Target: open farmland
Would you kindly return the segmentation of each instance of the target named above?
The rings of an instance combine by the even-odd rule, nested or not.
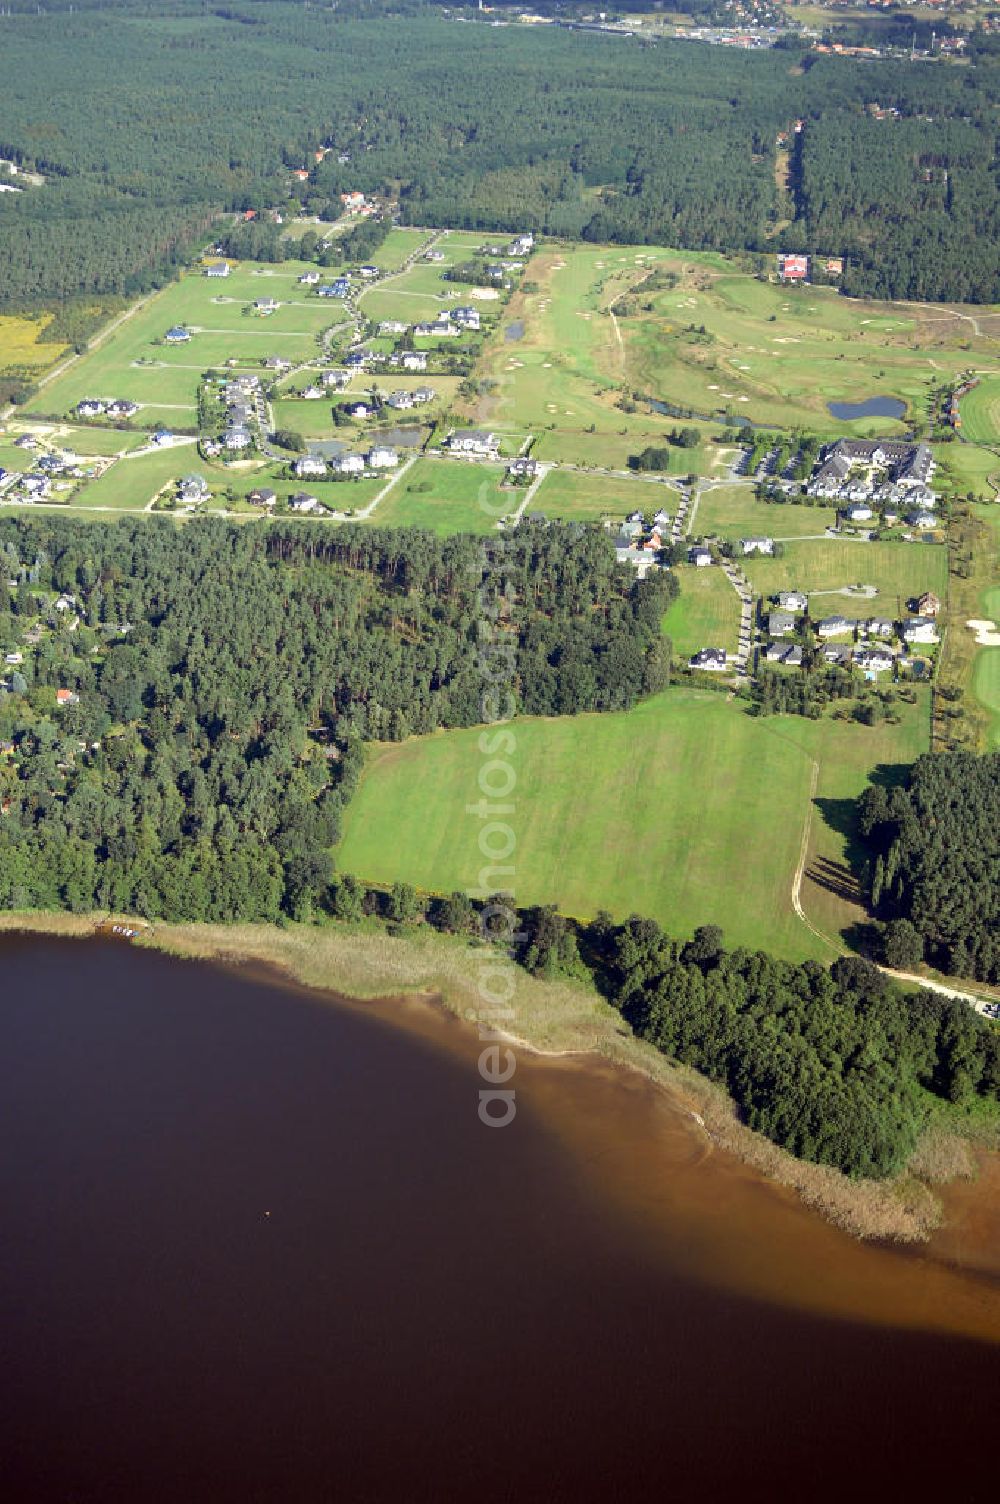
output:
[[[796,917],[790,894],[808,819],[810,850],[818,878],[843,866],[851,838],[842,802],[861,791],[870,768],[903,764],[926,745],[926,710],[907,708],[903,726],[870,728],[825,720],[758,720],[717,694],[675,688],[624,714],[515,721],[517,782],[517,895],[519,902],[551,902],[583,918],[604,907],[620,918],[634,911],[652,915],[674,934],[689,933],[698,923],[719,923],[731,944],[762,946],[789,958],[830,957],[832,949]],[[425,890],[443,892],[475,886],[481,864],[477,823],[465,810],[476,794],[477,730],[441,733],[375,749],[347,816],[337,867],[374,881],[406,880]],[[817,882],[816,893],[831,897],[821,917],[840,926],[859,915]],[[814,760],[820,765],[813,803]]]
[[[0,373],[22,373],[36,375],[57,362],[65,352],[67,347],[57,342],[42,342],[42,337],[52,320],[51,313],[37,318],[8,315],[0,315]]]

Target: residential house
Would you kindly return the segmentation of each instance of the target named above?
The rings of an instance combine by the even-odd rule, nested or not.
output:
[[[23,663],[24,659],[22,653],[18,651],[13,651],[5,654],[4,662],[8,666],[17,666]]]
[[[105,404],[102,400],[88,398],[80,401],[77,405],[77,413],[79,417],[87,419],[103,415],[105,411]]]
[[[166,343],[174,344],[188,342],[191,338],[189,331],[181,326],[174,326],[167,330],[164,337]]]
[[[348,415],[353,418],[360,419],[366,418],[376,410],[370,403],[363,401],[358,401],[347,404],[345,409]]]
[[[292,495],[289,499],[289,506],[292,511],[299,513],[310,513],[324,510],[318,498],[307,493],[301,492]]]
[[[267,297],[254,300],[254,310],[257,314],[266,316],[274,313],[280,305],[276,299],[272,297]]]
[[[778,593],[777,600],[779,605],[784,611],[801,612],[808,610],[808,598],[805,593],[798,591],[786,591]]]
[[[230,264],[226,261],[219,261],[213,263],[206,267],[205,275],[211,278],[227,278],[230,274]]]
[[[902,635],[904,642],[910,644],[917,643],[931,644],[939,641],[936,622],[933,617],[914,616],[906,619],[902,624]]]
[[[851,646],[839,644],[826,644],[822,650],[822,656],[827,663],[841,667],[847,667],[850,663],[852,655]]]
[[[14,441],[14,447],[26,450],[37,448],[38,441],[35,437],[29,434],[23,434]]]
[[[124,419],[135,415],[139,409],[139,404],[128,399],[115,399],[107,404],[106,415],[113,419]]]
[[[414,401],[412,393],[400,390],[393,393],[386,399],[386,405],[396,410],[400,411],[412,409],[414,405]]]
[[[394,335],[406,333],[409,327],[407,323],[397,320],[391,319],[381,321],[378,326],[378,334],[381,336]]]
[[[346,298],[350,290],[350,282],[345,278],[339,278],[330,283],[322,285],[317,288],[317,295],[322,298],[330,299],[334,298],[341,299]]]
[[[413,401],[415,405],[424,405],[433,401],[436,396],[435,389],[425,386],[421,386],[413,389],[412,394]]]
[[[530,233],[526,233],[513,238],[508,247],[508,254],[518,257],[523,257],[530,254],[534,246],[534,236]]]
[[[749,537],[741,540],[742,555],[747,556],[752,554],[773,555],[774,547],[773,539],[767,537]]]
[[[526,456],[519,456],[508,463],[507,474],[512,480],[534,479],[538,476],[540,468],[538,461]]]
[[[298,279],[299,285],[310,286],[314,286],[318,284],[320,280],[320,274],[318,270],[310,269],[301,274]]]
[[[252,505],[271,509],[277,501],[277,494],[273,489],[266,487],[257,487],[247,493],[247,501]]]
[[[481,323],[480,314],[478,310],[472,307],[462,306],[451,310],[451,317],[460,328],[472,331],[479,331]]]
[[[155,445],[162,447],[169,446],[173,441],[173,435],[169,430],[159,429],[152,434],[151,438],[151,442]]]
[[[302,397],[305,400],[321,400],[326,395],[321,387],[310,385],[303,390]]]
[[[689,550],[688,561],[696,567],[705,567],[711,565],[713,562],[712,554],[705,548],[697,547]]]
[[[363,279],[370,280],[376,279],[379,275],[379,269],[376,265],[367,264],[359,267],[359,274]]]
[[[795,253],[779,253],[777,257],[777,269],[780,280],[787,282],[803,282],[808,278],[809,268],[809,256]]]
[[[182,479],[178,484],[178,491],[181,500],[188,503],[201,503],[208,499],[210,494],[208,485],[204,477],[199,474],[192,474]]]
[[[240,452],[250,447],[253,441],[251,433],[244,425],[235,424],[227,429],[223,437],[224,448],[232,452]]]
[[[798,644],[789,644],[778,642],[771,642],[766,648],[765,657],[768,662],[776,662],[788,667],[801,667],[803,660],[803,648]]]
[[[56,691],[56,701],[57,705],[64,706],[74,705],[79,703],[79,695],[70,690],[65,688],[61,688]]]
[[[854,656],[855,666],[864,673],[866,678],[874,678],[880,673],[889,671],[893,668],[895,660],[894,655],[884,648],[859,649]]]
[[[689,662],[689,668],[712,672],[725,670],[727,666],[727,654],[725,650],[711,647],[701,650],[692,656]]]
[[[480,457],[497,458],[499,453],[499,438],[492,432],[477,430],[469,430],[461,432],[453,432],[446,443],[450,453],[472,458]]]
[[[322,373],[321,382],[326,387],[332,387],[338,390],[343,389],[351,381],[351,373],[346,370],[327,370]]]
[[[871,507],[865,503],[852,505],[847,508],[844,515],[848,521],[853,523],[866,522],[872,520],[874,514]]]
[[[421,322],[413,325],[413,334],[418,337],[456,337],[460,335],[461,331],[458,325],[446,318],[441,318],[433,322]]]
[[[401,363],[404,370],[415,372],[425,372],[427,368],[427,356],[425,352],[407,351],[402,354]]]
[[[768,633],[773,637],[781,637],[786,636],[793,632],[795,627],[795,618],[793,614],[781,610],[769,612],[767,620]]]
[[[429,249],[424,256],[424,260],[435,262],[443,262],[445,258],[443,251],[435,249]]]
[[[921,532],[932,531],[938,527],[938,520],[934,514],[924,511],[906,514],[905,520],[908,526],[912,527]]]
[[[862,625],[867,636],[884,640],[890,640],[895,634],[894,623],[889,619],[871,618]]]
[[[336,473],[342,475],[362,475],[365,470],[365,459],[362,454],[344,453],[337,457],[333,464],[333,468]]]
[[[320,477],[326,474],[326,461],[320,456],[306,453],[295,460],[292,467],[296,478]]]
[[[269,371],[280,373],[287,371],[291,369],[291,363],[287,360],[279,355],[270,355],[263,360],[264,368]]]
[[[829,637],[847,634],[853,631],[855,623],[840,615],[834,615],[820,620],[816,627],[817,635],[821,637]]]
[[[387,446],[374,446],[367,454],[367,463],[370,469],[384,469],[396,467],[399,463],[399,457],[396,450]]]
[[[942,601],[932,592],[926,592],[917,599],[917,610],[919,615],[925,617],[937,617],[942,608]]]
[[[347,212],[356,212],[364,206],[365,202],[365,194],[359,190],[340,193],[340,200],[342,204]]]

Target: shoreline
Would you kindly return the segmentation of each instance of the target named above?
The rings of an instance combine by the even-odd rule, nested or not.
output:
[[[990,1146],[942,1129],[928,1130],[906,1172],[887,1181],[853,1181],[839,1171],[797,1159],[739,1121],[735,1108],[723,1089],[632,1036],[610,1004],[581,983],[542,982],[520,971],[514,1002],[518,1029],[503,1032],[514,1047],[542,1058],[560,1059],[583,1068],[596,1061],[644,1076],[720,1150],[759,1172],[768,1182],[789,1189],[806,1206],[855,1238],[912,1246],[923,1244],[944,1224],[944,1209],[934,1187],[977,1178],[979,1153]],[[127,924],[138,931],[131,943],[185,959],[256,968],[317,993],[333,993],[356,1003],[406,997],[440,1009],[472,1029],[478,1019],[475,946],[427,930],[392,937],[380,929],[331,924],[320,927],[293,925],[151,924],[123,916],[37,912],[0,914],[0,934],[30,933],[81,939],[101,937],[112,923]]]

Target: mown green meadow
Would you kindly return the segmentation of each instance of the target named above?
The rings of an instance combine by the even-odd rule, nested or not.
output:
[[[546,472],[532,499],[530,511],[543,513],[549,519],[584,521],[621,520],[637,509],[650,518],[661,509],[673,515],[678,505],[678,492],[661,481],[615,475],[600,475],[569,469],[553,469]]]
[[[507,757],[518,777],[509,822],[514,833],[513,875],[486,877],[487,885],[513,887],[520,903],[551,902],[582,918],[604,906],[620,919],[633,911],[651,916],[679,936],[708,921],[723,926],[730,944],[766,948],[789,958],[829,958],[833,950],[798,918],[791,903],[793,882],[808,821],[810,858],[820,875],[845,862],[852,837],[845,801],[861,791],[870,768],[901,765],[926,745],[926,706],[909,708],[903,726],[870,728],[829,720],[755,719],[724,695],[675,687],[627,713],[515,721],[510,728],[517,744]],[[338,868],[375,881],[404,880],[433,893],[476,887],[484,861],[479,848],[480,820],[466,809],[479,798],[480,730],[471,728],[373,748],[358,792],[347,811],[344,836],[335,854]],[[859,916],[841,898],[814,882],[812,888],[826,924],[841,927]],[[811,798],[814,760],[819,763],[816,803]]]
[[[779,539],[797,538],[821,535],[837,522],[836,508],[824,506],[809,506],[791,503],[773,504],[756,501],[751,486],[745,485],[716,486],[701,493],[692,525],[692,533],[717,536],[723,539],[736,539],[746,536],[769,536]]]
[[[962,398],[960,406],[963,437],[976,444],[1000,444],[1000,371],[995,375],[982,377],[978,385]]]
[[[735,654],[738,645],[740,606],[739,597],[720,567],[699,568],[681,564],[676,570],[682,591],[671,605],[663,621],[663,631],[671,640],[675,658],[686,659],[705,647],[718,647]]]
[[[926,591],[934,591],[944,600],[947,584],[947,550],[941,545],[922,543],[857,542],[846,538],[788,542],[780,559],[754,555],[740,562],[756,593],[769,597],[781,590],[799,589],[811,595],[810,613],[857,618],[874,615],[897,617],[906,613],[906,601]],[[878,594],[873,598],[840,595],[842,588],[859,585],[873,586]]]
[[[516,509],[524,493],[511,489],[501,490],[504,471],[501,467],[424,457],[420,458],[377,507],[370,520],[377,526],[412,526],[426,528],[441,535],[465,531],[483,533],[495,530],[498,521]]]

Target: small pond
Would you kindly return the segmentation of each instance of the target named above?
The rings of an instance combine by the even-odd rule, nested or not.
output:
[[[523,338],[525,330],[524,320],[516,320],[507,326],[504,332],[504,337],[505,341],[510,342],[518,341]]]
[[[837,420],[846,421],[870,417],[878,417],[894,419],[902,419],[906,413],[906,403],[900,399],[882,396],[870,398],[859,402],[832,402],[827,404],[829,413]]]

